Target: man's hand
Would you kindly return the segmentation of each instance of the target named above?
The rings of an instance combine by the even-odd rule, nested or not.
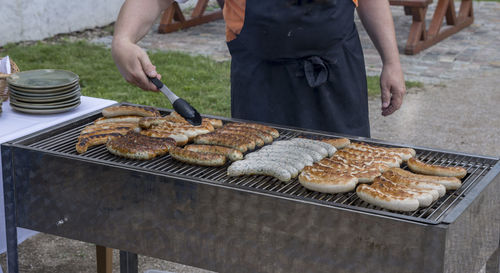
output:
[[[404,79],[401,67],[399,63],[395,64],[384,64],[380,78],[381,97],[382,105],[382,115],[387,116],[393,113],[401,107],[406,90]]]
[[[359,5],[357,9],[360,18],[364,26],[380,55],[383,63],[383,68],[380,79],[382,103],[382,115],[386,116],[391,114],[400,108],[405,92],[405,84],[399,58],[399,54],[395,37],[394,25],[391,12],[389,5],[389,1],[385,0],[358,0]]]
[[[122,41],[115,39],[112,46],[112,55],[116,65],[121,74],[126,81],[139,87],[144,90],[158,91],[155,85],[151,83],[147,77],[157,77],[161,79],[161,75],[156,72],[156,67],[151,62],[146,52],[137,45],[131,42]]]
[[[150,82],[147,77],[160,77],[145,51],[138,46],[137,42],[147,34],[156,19],[160,14],[164,10],[171,4],[173,0],[126,0],[121,9],[115,24],[114,35],[112,45],[112,56],[121,74],[126,81],[139,87],[145,90],[157,91],[155,85]]]

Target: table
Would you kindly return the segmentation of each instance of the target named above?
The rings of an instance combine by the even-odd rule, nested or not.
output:
[[[426,16],[429,6],[434,0],[389,0],[390,5],[398,5],[404,7],[406,15],[412,16],[412,24],[410,28],[406,45],[403,53],[409,55],[414,55],[425,49],[430,47],[435,44],[472,24],[474,20],[472,0],[462,0],[457,13],[454,0],[438,0],[431,20],[428,27],[426,23]],[[158,30],[159,33],[168,33],[206,23],[214,20],[223,19],[222,10],[216,10],[208,14],[204,14],[209,0],[198,0],[189,20],[185,18],[177,2],[173,2],[164,12]],[[222,9],[224,5],[224,0],[217,0],[220,7]],[[447,23],[443,27],[443,21]]]
[[[190,18],[186,19],[178,3],[175,1],[164,11],[161,20],[158,30],[159,33],[166,33],[173,32],[179,30],[202,24],[219,19],[223,19],[223,15],[222,10],[224,4],[224,0],[217,0],[218,3],[221,9],[205,14],[206,9],[208,5],[209,0],[198,0],[196,5],[191,14]]]
[[[76,108],[70,111],[58,114],[42,115],[25,114],[12,110],[8,102],[4,102],[2,107],[3,111],[0,115],[0,144],[41,130],[58,124],[116,103],[115,101],[104,99],[82,96],[80,105]],[[2,168],[0,168],[0,182],[2,182],[2,187],[0,187],[0,254],[6,251],[5,220]],[[20,243],[37,232],[19,228],[17,229],[18,243]],[[1,156],[0,158],[0,167],[1,165]],[[0,267],[0,273],[3,271]]]
[[[412,16],[412,23],[405,48],[404,53],[408,55],[414,55],[446,38],[472,24],[474,19],[473,12],[473,0],[462,0],[457,14],[456,10],[454,0],[438,0],[437,4],[428,27],[426,25],[426,14],[429,6],[434,0],[389,0],[391,5],[399,5],[404,6],[406,15]],[[446,26],[443,26],[443,21],[446,21]]]

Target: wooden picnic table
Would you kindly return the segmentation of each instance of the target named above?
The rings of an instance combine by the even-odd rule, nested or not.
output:
[[[405,14],[412,16],[412,23],[405,48],[404,53],[408,55],[414,55],[448,37],[473,23],[473,7],[472,0],[462,0],[457,16],[454,0],[438,0],[437,4],[428,27],[427,28],[425,19],[429,6],[434,0],[389,0],[391,5],[395,5],[404,6]],[[222,11],[224,0],[217,0],[220,9],[206,14],[205,13],[209,0],[198,0],[196,5],[189,19],[185,18],[177,2],[174,2],[163,14],[158,31],[161,33],[167,33],[209,22],[215,20],[223,18]],[[445,19],[447,26],[442,26]]]
[[[432,3],[432,0],[389,0],[391,5],[399,5],[404,6],[405,14],[412,16],[412,23],[405,48],[404,53],[408,55],[414,55],[459,31],[473,23],[473,7],[472,0],[462,0],[460,6],[457,16],[454,0],[438,0],[438,1],[428,28],[426,26],[426,15],[428,10],[428,6]],[[447,26],[443,26],[444,19]]]
[[[205,14],[208,4],[209,0],[198,0],[196,5],[191,14],[190,18],[186,19],[178,3],[174,1],[171,6],[166,9],[163,14],[161,20],[158,30],[159,33],[166,33],[173,32],[178,30],[187,28],[223,18],[222,9],[224,4],[224,0],[217,0],[220,10],[218,10]]]

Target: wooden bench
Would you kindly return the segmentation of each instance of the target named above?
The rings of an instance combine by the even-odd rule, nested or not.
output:
[[[412,16],[413,20],[409,33],[404,53],[408,55],[414,55],[448,37],[473,23],[473,9],[472,0],[462,0],[458,14],[456,14],[454,0],[438,0],[437,5],[428,28],[427,29],[425,19],[429,4],[431,4],[433,0],[389,0],[390,4],[404,6],[405,14]],[[447,26],[442,27],[445,19]]]
[[[209,0],[198,0],[198,1],[189,19],[186,19],[180,8],[179,4],[174,1],[172,5],[165,10],[162,16],[160,24],[158,31],[160,33],[166,33],[173,32],[178,30],[187,28],[223,18],[222,9],[225,0],[217,0],[220,10],[214,11],[210,13],[206,14],[205,13]]]
[[[472,0],[462,0],[458,14],[456,14],[454,0],[438,0],[437,5],[428,28],[427,29],[425,19],[429,5],[434,1],[432,0],[389,0],[390,5],[404,6],[405,14],[412,16],[412,24],[410,28],[407,42],[405,48],[404,53],[408,55],[414,55],[448,37],[473,23],[473,7]],[[208,14],[204,14],[209,0],[198,0],[197,4],[194,9],[189,19],[185,18],[177,2],[174,2],[163,14],[158,31],[161,33],[167,33],[194,26],[218,19],[223,19],[222,10],[215,11]],[[224,0],[217,0],[220,8],[224,6]],[[447,26],[442,27],[445,19]]]

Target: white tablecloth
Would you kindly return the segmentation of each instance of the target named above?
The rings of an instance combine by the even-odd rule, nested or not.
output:
[[[25,114],[12,110],[8,102],[3,102],[3,111],[0,115],[0,144],[7,142],[12,140],[66,121],[103,108],[115,103],[115,101],[90,97],[82,96],[80,105],[76,108],[67,112],[57,114],[43,115]],[[6,249],[5,220],[3,184],[2,167],[0,169],[0,180],[1,184],[0,191],[0,253],[4,253]],[[18,243],[37,233],[26,229],[18,228],[17,232],[18,236]],[[0,273],[3,271],[0,266]],[[0,158],[0,166],[1,164],[1,156]]]

